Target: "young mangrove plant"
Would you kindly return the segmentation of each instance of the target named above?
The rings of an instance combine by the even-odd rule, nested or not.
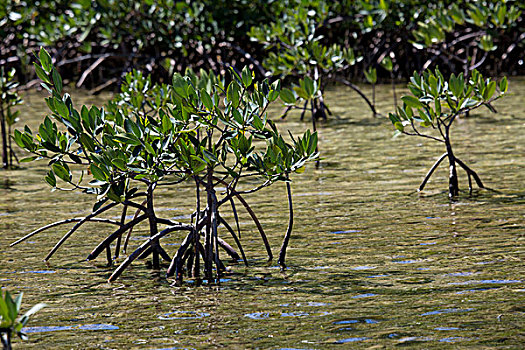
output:
[[[23,315],[20,317],[20,311],[23,295],[21,292],[14,300],[8,291],[5,291],[5,295],[0,289],[0,339],[4,350],[11,350],[11,342],[13,335],[16,335],[23,340],[27,340],[28,338],[26,334],[22,330],[29,320],[30,317],[41,309],[47,305],[40,303],[35,305]]]
[[[268,56],[263,62],[264,67],[269,70],[269,74],[282,77],[291,77],[300,84],[292,88],[300,99],[295,104],[291,103],[291,98],[284,100],[286,107],[284,116],[292,109],[299,109],[303,111],[300,119],[303,119],[306,111],[310,111],[313,124],[317,120],[327,118],[327,114],[332,114],[324,100],[324,90],[329,82],[338,81],[348,86],[360,94],[365,99],[375,116],[376,112],[373,105],[366,96],[357,86],[342,78],[343,73],[360,61],[362,57],[356,57],[352,48],[344,48],[340,45],[335,43],[331,45],[323,44],[323,36],[321,32],[326,22],[329,10],[328,4],[322,0],[318,2],[304,2],[297,8],[291,8],[283,13],[282,18],[270,24],[252,28],[249,34],[252,39],[261,43],[269,51]],[[311,94],[306,91],[305,85],[307,79],[313,81],[317,87],[315,94]],[[313,85],[308,82],[307,87]]]
[[[465,78],[462,73],[457,76],[452,74],[447,82],[437,68],[434,72],[426,70],[421,76],[415,72],[411,78],[408,86],[411,94],[402,96],[403,106],[397,108],[397,112],[388,114],[390,119],[396,129],[396,133],[427,138],[443,144],[445,148],[445,153],[441,155],[430,169],[419,187],[418,191],[422,191],[435,170],[444,159],[448,159],[449,165],[449,197],[453,198],[459,194],[458,179],[456,169],[458,165],[467,173],[469,185],[469,192],[472,193],[472,177],[480,188],[485,188],[478,174],[453,153],[451,138],[451,128],[454,122],[458,117],[485,105],[491,112],[497,112],[491,103],[506,94],[508,86],[507,79],[503,78],[498,84],[493,80],[483,77],[477,70],[473,70],[471,76]],[[427,133],[422,128],[429,130]]]
[[[12,147],[11,137],[13,124],[15,124],[18,119],[19,111],[12,111],[12,107],[20,104],[23,102],[16,90],[18,83],[14,81],[15,69],[12,69],[5,73],[4,67],[0,67],[0,126],[2,142],[2,165],[4,169],[11,168],[13,165],[14,158],[18,161]]]
[[[117,226],[116,230],[108,235],[87,256],[91,261],[105,251],[109,265],[126,250],[132,230],[143,221],[149,226],[149,238],[124,259],[108,280],[113,282],[134,260],[152,255],[152,267],[159,270],[162,258],[170,264],[166,274],[181,284],[184,273],[200,282],[202,272],[209,282],[218,281],[225,268],[220,248],[235,260],[247,261],[240,239],[239,221],[235,201],[243,206],[257,227],[270,261],[273,256],[267,237],[255,213],[245,200],[246,196],[279,181],[285,182],[290,210],[292,214],[290,175],[316,158],[317,135],[308,131],[302,136],[286,142],[267,115],[267,107],[280,96],[280,81],[254,83],[253,73],[246,68],[240,74],[231,69],[231,82],[225,87],[222,79],[209,74],[199,77],[192,73],[186,76],[175,74],[170,85],[153,85],[150,79],[137,72],[127,74],[120,94],[104,108],[75,107],[71,97],[62,91],[62,81],[45,50],[41,50],[36,70],[51,94],[46,100],[52,114],[44,119],[36,135],[27,127],[22,131],[14,131],[17,144],[35,155],[30,159],[44,158],[49,160],[50,170],[45,179],[54,189],[77,190],[97,196],[96,203],[90,215],[56,222],[34,231],[12,244],[16,244],[46,229],[69,223],[75,223],[45,258],[46,262],[86,221]],[[195,190],[195,209],[186,223],[160,217],[156,209],[154,193],[160,188],[171,188],[184,183],[192,184]],[[163,237],[183,232],[180,247],[171,255],[161,244]],[[279,264],[284,268],[286,250],[293,222],[291,217],[281,250]],[[113,208],[120,208],[120,221],[100,217]],[[231,207],[236,225],[228,221],[223,213]],[[231,236],[238,248],[239,253],[226,241],[225,235]],[[128,221],[127,213],[131,210],[136,212]],[[89,175],[89,182],[82,179]]]

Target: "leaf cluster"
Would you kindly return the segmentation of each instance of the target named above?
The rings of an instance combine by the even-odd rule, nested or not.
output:
[[[278,98],[281,91],[280,81],[255,83],[253,73],[246,67],[241,73],[231,70],[231,82],[225,86],[224,79],[211,73],[201,72],[200,77],[190,70],[184,75],[174,74],[171,84],[154,85],[150,79],[135,71],[126,75],[121,93],[103,108],[82,106],[76,109],[70,96],[62,91],[61,80],[46,51],[41,49],[38,62],[35,66],[44,86],[52,95],[45,100],[52,113],[43,120],[36,134],[27,127],[23,131],[15,130],[15,141],[21,147],[35,155],[28,159],[47,158],[51,168],[45,179],[53,188],[64,189],[58,185],[58,179],[69,185],[69,190],[76,189],[97,195],[99,203],[108,200],[121,202],[133,196],[140,183],[182,182],[192,177],[209,173],[220,174],[223,181],[238,181],[241,177],[254,176],[263,179],[265,184],[288,178],[288,174],[302,167],[305,162],[316,159],[316,134],[305,133],[302,138],[286,143],[274,125],[268,118],[267,107]],[[82,176],[91,174],[91,181],[85,183]]]
[[[21,329],[26,325],[30,317],[41,309],[47,305],[40,303],[35,305],[20,317],[20,311],[23,295],[21,292],[14,300],[8,291],[5,291],[5,294],[0,291],[0,334],[5,332],[14,333],[22,339],[27,341],[28,337]]]
[[[454,3],[448,5],[440,4],[434,9],[428,12],[423,21],[417,22],[417,28],[412,31],[415,40],[414,45],[418,48],[428,47],[442,42],[446,40],[447,33],[450,33],[457,29],[457,26],[470,26],[477,30],[483,30],[477,37],[478,45],[483,51],[492,51],[496,50],[497,46],[494,42],[494,36],[515,26],[515,23],[521,14],[521,10],[515,5],[513,1],[503,2],[496,2],[471,2],[464,6]]]
[[[465,77],[462,73],[456,76],[453,73],[447,81],[438,69],[434,71],[427,70],[421,75],[415,71],[408,85],[411,94],[402,96],[403,105],[398,107],[396,113],[390,113],[389,118],[399,133],[411,134],[405,130],[409,125],[418,135],[423,136],[416,129],[416,123],[420,126],[439,130],[443,137],[444,130],[448,129],[457,116],[483,106],[493,110],[491,103],[504,95],[508,88],[508,83],[505,77],[499,83],[489,78],[485,78],[475,69],[469,77]]]

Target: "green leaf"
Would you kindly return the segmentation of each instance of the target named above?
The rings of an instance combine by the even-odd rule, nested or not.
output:
[[[308,97],[308,98],[313,97],[315,93],[314,82],[310,77],[306,76],[304,79],[304,89]]]
[[[146,151],[150,154],[155,156],[156,154],[155,150],[153,148],[150,143],[146,142],[142,143],[144,144]]]
[[[53,67],[52,72],[52,77],[55,88],[59,95],[60,93],[61,95],[63,86],[62,83],[62,79],[56,68]]]
[[[10,323],[15,321],[10,319],[9,312],[7,305],[2,294],[1,289],[0,291],[0,318],[10,324]]]
[[[500,80],[499,88],[501,93],[506,93],[508,88],[508,84],[507,77],[503,77],[501,81]]]
[[[68,108],[63,101],[55,97],[54,100],[54,105],[56,108],[59,115],[64,118],[67,119],[69,118],[69,110]]]
[[[201,99],[203,103],[204,106],[210,111],[212,111],[214,106],[213,100],[212,100],[210,96],[205,89],[201,89]]]
[[[23,158],[20,160],[20,163],[29,162],[31,162],[38,158],[38,156],[33,156],[29,157]]]
[[[496,83],[495,81],[491,81],[486,87],[484,91],[483,92],[483,99],[486,101],[490,99],[494,94],[496,90]]]
[[[45,180],[51,187],[55,188],[56,186],[56,178],[53,172],[51,171],[50,170],[47,174],[46,178],[45,176]]]
[[[246,88],[250,86],[252,82],[253,78],[253,73],[249,70],[247,66],[245,66],[242,71],[242,80],[243,84]]]
[[[39,55],[39,59],[43,69],[48,73],[50,73],[53,67],[51,58],[47,51],[42,47],[41,47]]]
[[[393,68],[393,64],[392,60],[389,56],[385,56],[381,63],[381,66],[388,71],[391,72]]]
[[[406,95],[406,96],[401,97],[402,100],[407,106],[419,109],[419,108],[423,108],[424,106],[419,100],[419,99],[413,96]]]
[[[366,70],[364,71],[365,77],[368,82],[372,84],[375,84],[377,81],[377,72],[375,68],[369,67],[368,70]]]
[[[5,302],[7,306],[7,310],[9,315],[9,318],[13,321],[17,318],[18,314],[17,310],[16,309],[16,305],[8,291],[6,291],[5,296]]]
[[[282,101],[283,101],[285,105],[295,105],[296,101],[296,98],[294,94],[291,90],[287,88],[283,88],[280,93],[280,97]]]
[[[94,164],[91,164],[90,166],[90,170],[94,178],[100,181],[107,181],[107,177],[105,172],[100,168]]]
[[[61,164],[57,162],[52,165],[53,172],[54,172],[56,176],[57,176],[61,179],[66,182],[70,182],[71,175],[70,174],[69,170],[67,169]]]
[[[37,63],[34,63],[34,65],[35,71],[38,77],[44,82],[49,84],[53,84],[52,83],[47,74]]]
[[[127,165],[125,161],[119,158],[114,158],[116,159],[112,159],[111,162],[114,166],[123,171],[126,171],[127,169]]]

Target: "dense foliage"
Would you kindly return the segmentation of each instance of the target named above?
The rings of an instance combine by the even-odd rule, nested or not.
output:
[[[212,281],[212,265],[214,263],[218,279],[225,267],[219,257],[219,245],[235,260],[240,256],[219,236],[218,227],[222,225],[235,241],[246,262],[240,241],[231,226],[219,212],[225,204],[230,204],[238,224],[234,200],[238,200],[246,209],[257,226],[270,260],[273,256],[265,234],[254,213],[243,197],[279,181],[286,181],[291,212],[290,173],[302,170],[306,162],[316,159],[317,135],[308,131],[301,137],[286,142],[267,115],[267,107],[279,97],[281,81],[256,83],[250,70],[246,68],[240,74],[231,69],[231,82],[225,86],[222,78],[202,71],[199,77],[190,71],[184,76],[175,73],[171,84],[155,85],[139,72],[127,73],[121,93],[104,108],[82,106],[76,109],[70,96],[63,92],[62,80],[46,51],[42,48],[35,68],[45,87],[52,95],[45,99],[51,111],[35,133],[27,127],[22,131],[15,131],[15,141],[21,147],[34,154],[29,160],[42,158],[49,159],[50,170],[45,179],[55,189],[77,190],[96,195],[96,203],[91,214],[84,218],[67,220],[49,225],[44,229],[72,222],[78,222],[56,245],[48,255],[46,261],[84,222],[93,221],[120,226],[92,251],[87,259],[95,259],[102,251],[107,250],[108,264],[112,261],[110,247],[115,242],[115,257],[119,257],[122,235],[143,221],[149,222],[151,237],[124,261],[110,279],[114,279],[136,258],[153,254],[153,268],[159,268],[159,256],[171,262],[167,276],[175,274],[178,281],[182,280],[183,265],[187,262],[187,274],[199,279],[199,262],[202,257],[206,279]],[[196,207],[190,223],[176,222],[158,217],[155,211],[153,192],[158,188],[176,186],[184,182],[193,183],[196,191]],[[186,231],[187,235],[173,259],[161,246],[160,238],[176,231]],[[114,207],[122,207],[122,221],[99,219],[98,216]],[[125,222],[127,208],[138,210],[132,221]],[[286,244],[283,244],[279,261],[283,269]],[[284,241],[290,238],[291,222]],[[23,238],[19,242],[41,231],[37,230]],[[166,225],[162,231],[158,225]]]
[[[4,1],[0,5],[0,32],[1,42],[0,65],[17,66],[20,80],[28,80],[32,74],[28,64],[40,45],[47,46],[60,73],[67,72],[66,80],[74,79],[79,86],[83,85],[104,87],[119,80],[123,73],[135,68],[154,73],[155,79],[167,82],[174,71],[182,72],[188,67],[212,69],[217,73],[229,65],[242,66],[249,63],[260,79],[268,70],[273,74],[308,73],[312,79],[316,66],[320,77],[336,73],[336,77],[350,81],[363,80],[365,71],[377,70],[377,79],[408,78],[414,70],[420,71],[439,65],[444,73],[460,73],[475,68],[492,76],[504,72],[512,74],[524,73],[522,59],[525,36],[523,18],[524,2],[487,0],[483,2],[359,0],[326,1],[322,0],[243,1],[174,1],[54,0],[24,1]],[[380,64],[389,56],[393,62],[391,73]],[[319,86],[323,87],[329,81],[323,78]]]

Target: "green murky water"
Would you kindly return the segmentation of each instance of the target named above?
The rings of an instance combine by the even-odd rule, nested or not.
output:
[[[0,173],[0,286],[25,294],[25,306],[41,301],[50,305],[30,320],[31,332],[29,342],[14,344],[19,349],[156,349],[175,348],[326,349],[405,346],[419,348],[468,347],[522,348],[525,343],[525,79],[515,79],[511,85],[512,95],[497,104],[499,115],[484,112],[459,121],[453,136],[457,155],[476,169],[488,187],[499,191],[475,190],[472,198],[464,191],[457,203],[447,201],[447,167],[440,167],[422,195],[414,192],[427,170],[442,150],[427,140],[405,137],[393,139],[389,120],[372,118],[365,105],[347,89],[330,90],[327,97],[336,116],[320,128],[320,145],[324,159],[319,169],[309,168],[304,175],[294,177],[295,228],[288,254],[289,269],[283,275],[275,265],[267,266],[256,229],[243,212],[243,239],[251,267],[235,264],[219,288],[172,287],[165,279],[150,279],[150,270],[140,261],[112,285],[105,282],[112,270],[105,267],[103,259],[90,263],[83,261],[105,232],[100,226],[85,226],[46,266],[41,260],[67,228],[48,231],[15,248],[8,248],[8,243],[43,224],[88,212],[91,198],[73,193],[50,193],[43,180],[45,164],[29,164],[25,169]],[[288,220],[284,185],[280,184],[248,198],[266,229],[275,252],[278,248]],[[186,215],[193,204],[193,193],[186,189],[161,193],[156,202],[173,216]],[[40,94],[32,94],[24,110],[23,121],[35,126],[45,111]],[[388,87],[379,87],[379,110],[388,113],[392,103]],[[309,125],[291,117],[278,125],[299,132]],[[166,247],[172,254],[181,238],[173,236]],[[460,187],[467,188],[467,177],[461,172]],[[146,236],[146,229],[134,237]]]

